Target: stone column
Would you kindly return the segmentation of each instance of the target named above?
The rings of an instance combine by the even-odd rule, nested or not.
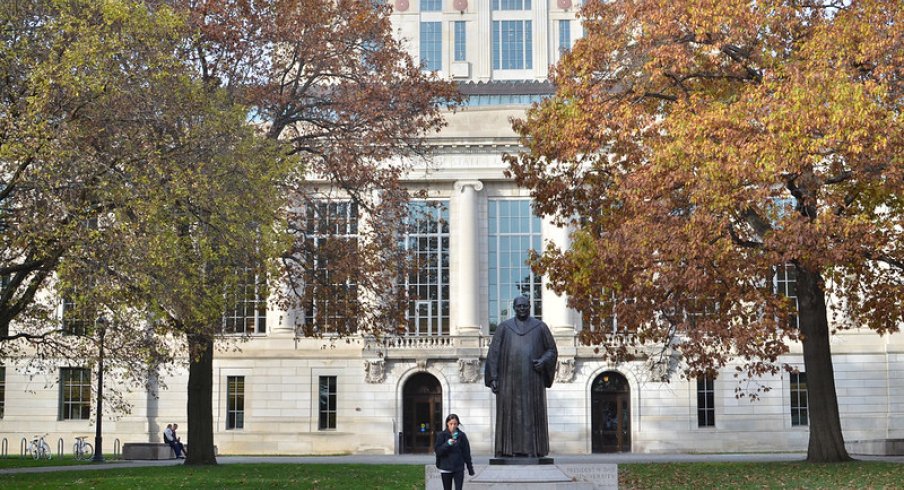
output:
[[[558,294],[548,288],[548,279],[544,275],[542,293],[543,319],[550,327],[554,335],[574,335],[575,331],[574,316],[568,307],[566,297]],[[570,248],[570,227],[566,226],[562,227],[554,225],[551,220],[544,217],[542,225],[543,249],[550,243],[563,250]]]
[[[480,276],[479,203],[478,194],[483,188],[482,181],[459,181],[454,184],[457,201],[456,223],[457,237],[457,280],[454,304],[456,311],[456,323],[453,327],[453,336],[478,336],[480,323]]]
[[[574,381],[576,368],[575,361],[576,352],[575,335],[575,316],[568,307],[566,296],[557,294],[548,288],[548,281],[544,275],[542,292],[543,312],[543,319],[549,326],[555,338],[559,354],[556,377],[556,381],[560,383],[569,383]],[[550,243],[563,250],[570,248],[571,241],[570,237],[571,227],[555,225],[548,217],[544,217],[542,226],[543,244],[543,249]]]
[[[534,59],[533,71],[536,79],[545,79],[547,75],[548,69],[550,62],[550,52],[552,45],[550,37],[549,20],[549,4],[543,6],[535,7],[533,11],[533,22],[534,28],[533,41],[534,49],[533,53]]]
[[[295,337],[296,319],[303,314],[303,310],[291,308],[286,312],[268,300],[267,319],[268,330],[272,337],[287,337],[291,338]]]
[[[492,49],[492,39],[491,35],[492,21],[491,2],[487,1],[476,1],[477,11],[477,35],[475,38],[478,43],[483,43],[484,48],[477,50],[478,55],[476,61],[472,79],[485,81],[492,79],[492,61],[491,57]]]

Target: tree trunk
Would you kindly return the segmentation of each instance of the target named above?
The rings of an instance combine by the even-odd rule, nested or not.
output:
[[[824,291],[820,274],[798,266],[797,291],[799,306],[799,324],[801,332],[806,376],[809,420],[809,442],[807,456],[807,461],[820,463],[841,462],[851,460],[845,448],[840,422],[829,338],[830,339]]]
[[[188,449],[185,464],[194,465],[217,465],[216,455],[214,450],[212,398],[213,374],[213,356],[214,344],[212,336],[203,334],[187,334],[190,357],[187,410],[188,414]]]

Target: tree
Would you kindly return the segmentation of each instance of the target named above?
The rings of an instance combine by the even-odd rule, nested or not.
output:
[[[158,338],[133,325],[140,312],[127,312],[108,300],[114,291],[90,279],[103,267],[98,258],[127,253],[119,240],[125,221],[116,217],[126,203],[137,204],[143,195],[153,194],[156,183],[149,175],[167,173],[161,167],[184,149],[166,144],[160,124],[173,114],[161,110],[161,94],[174,102],[171,107],[182,107],[172,99],[186,92],[168,90],[175,84],[183,84],[184,68],[173,55],[185,23],[169,9],[156,10],[142,3],[116,0],[99,2],[42,0],[19,0],[6,4],[0,13],[0,62],[4,75],[0,87],[0,272],[0,356],[29,356],[36,364],[64,359],[90,364],[97,349],[90,336],[95,321],[103,314],[116,321],[107,341],[114,370],[133,381],[142,380],[149,364],[156,364],[165,357]],[[68,298],[63,325],[57,315],[61,297]],[[66,331],[74,319],[81,326],[75,331]]]
[[[3,129],[0,156],[3,167],[2,224],[4,286],[0,311],[6,350],[14,339],[27,339],[45,348],[36,352],[35,359],[53,356],[89,361],[98,351],[90,336],[95,321],[102,315],[110,321],[106,343],[108,355],[133,376],[146,375],[148,363],[173,355],[161,345],[172,331],[188,335],[192,359],[204,357],[204,342],[220,329],[231,291],[250,271],[264,275],[267,260],[286,248],[281,199],[247,199],[248,195],[278,196],[294,161],[247,122],[247,109],[204,84],[179,54],[191,33],[185,16],[160,3],[123,0],[83,1],[32,0],[16,2],[2,12],[4,42],[1,61],[6,69],[2,86]],[[63,324],[83,323],[75,335],[65,335],[55,314],[58,297],[42,302],[41,292],[54,290],[68,299]],[[207,443],[212,449],[212,429],[208,417]],[[197,437],[198,455],[205,440]],[[14,319],[16,333],[8,333]]]
[[[552,72],[558,92],[514,124],[527,150],[509,159],[511,172],[519,183],[532,189],[540,213],[553,215],[575,227],[573,250],[548,249],[534,263],[585,317],[583,340],[605,343],[609,358],[626,358],[637,344],[658,345],[681,353],[689,377],[711,374],[734,358],[741,360],[737,369],[748,377],[778,372],[790,341],[802,343],[810,410],[809,462],[847,461],[839,420],[829,338],[837,329],[868,328],[882,334],[897,332],[904,320],[904,253],[901,248],[904,186],[901,119],[904,55],[901,23],[904,12],[895,1],[701,1],[616,0],[587,2],[583,9],[585,36]],[[773,275],[786,272],[796,276],[796,302],[772,288]],[[625,346],[601,324],[614,313],[630,335]]]
[[[356,0],[271,0],[267,1],[177,0],[171,2],[189,12],[192,27],[199,33],[185,55],[211,90],[224,90],[232,100],[249,106],[251,119],[303,167],[305,173],[286,190],[289,233],[295,238],[282,255],[276,290],[282,310],[332,302],[328,315],[323,307],[303,328],[307,334],[395,331],[404,320],[404,305],[391,273],[405,259],[398,250],[398,229],[408,196],[399,179],[411,165],[411,158],[422,154],[422,135],[443,126],[442,106],[458,98],[453,86],[421,71],[392,35],[388,5]],[[187,464],[213,462],[212,436],[205,435],[212,417],[211,393],[189,390],[189,437],[192,447]],[[201,344],[206,357],[192,360],[189,385],[212,380],[212,343],[206,337]],[[322,217],[334,220],[331,227],[321,227],[311,221]],[[370,298],[370,308],[360,308],[359,295]],[[370,217],[359,228],[357,213]]]

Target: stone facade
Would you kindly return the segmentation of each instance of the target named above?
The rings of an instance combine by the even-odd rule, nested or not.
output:
[[[476,454],[490,454],[493,437],[494,398],[483,383],[483,364],[490,335],[490,277],[489,209],[491,200],[530,199],[527,190],[516,188],[504,175],[503,153],[518,150],[508,118],[522,116],[526,105],[496,100],[497,104],[469,105],[449,117],[449,126],[431,140],[435,150],[431,166],[418,167],[407,178],[410,189],[427,189],[431,198],[449,202],[450,331],[438,336],[418,336],[380,341],[353,338],[351,342],[297,338],[289,320],[299,312],[268,311],[267,332],[215,355],[215,441],[221,454],[295,454],[396,453],[420,449],[417,436],[441,428],[443,414],[458,413]],[[697,383],[674,376],[666,383],[643,362],[614,365],[601,362],[593,347],[576,345],[575,332],[580,326],[578,314],[566,307],[566,299],[542,288],[542,319],[550,326],[558,344],[561,359],[555,384],[548,392],[551,453],[592,453],[600,414],[593,395],[594,382],[607,375],[625,380],[622,451],[646,452],[796,451],[807,448],[807,426],[792,427],[789,374],[745,382],[734,379],[729,366],[713,385],[713,426],[699,427]],[[514,13],[491,13],[488,1],[471,1],[463,11],[420,13],[417,1],[393,17],[399,34],[409,40],[413,55],[418,55],[418,24],[424,19],[443,23],[443,73],[469,83],[466,92],[474,97],[506,95],[534,96],[542,90],[548,64],[557,61],[561,21],[571,21],[571,35],[580,35],[573,8],[558,8],[559,2],[535,0],[525,18],[533,22],[533,66],[528,70],[493,70],[489,47],[493,19],[521,18]],[[835,372],[844,435],[847,440],[904,439],[904,336],[882,336],[854,330],[839,334],[833,341]],[[6,367],[4,409],[0,429],[13,454],[23,437],[46,433],[55,452],[60,438],[69,448],[74,435],[94,434],[91,420],[59,420],[59,375],[39,373],[33,377],[10,363]],[[132,413],[104,421],[105,449],[111,450],[114,442],[159,442],[165,424],[185,422],[187,371],[183,365],[172,375],[162,377],[159,397],[128,387],[120,387],[133,405]],[[452,22],[466,22],[468,76],[452,72]],[[241,427],[230,427],[229,377],[243,379]],[[321,378],[335,380],[333,404],[335,427],[323,427]],[[568,247],[568,232],[543,219],[540,232],[542,241]],[[755,401],[736,395],[736,388],[754,389],[757,385],[770,388]],[[783,360],[803,367],[799,345]],[[502,87],[492,82],[509,79]]]

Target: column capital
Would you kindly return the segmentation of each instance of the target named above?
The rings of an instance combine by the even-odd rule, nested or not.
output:
[[[483,182],[479,180],[461,180],[454,183],[454,188],[456,192],[463,192],[464,188],[470,186],[476,191],[481,191],[484,186]]]

